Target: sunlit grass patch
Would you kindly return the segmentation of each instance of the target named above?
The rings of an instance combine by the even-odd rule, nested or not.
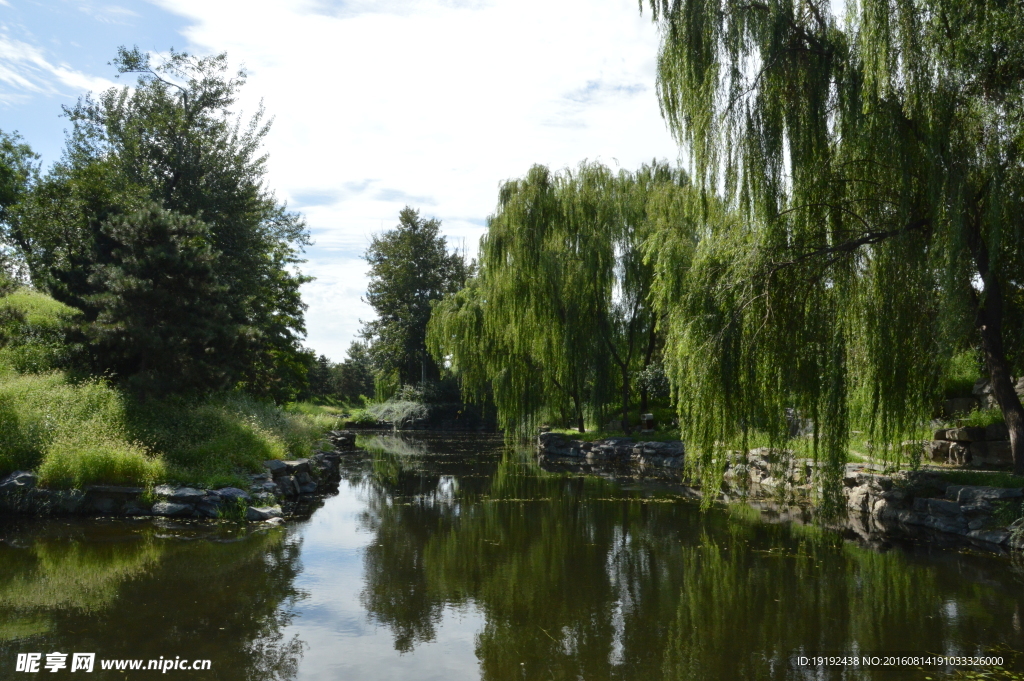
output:
[[[0,378],[0,476],[15,470],[33,470],[40,466],[51,446],[59,440],[68,445],[83,433],[104,433],[107,441],[124,440],[124,403],[121,395],[99,380],[71,384],[62,373],[52,372],[47,374],[6,375]]]
[[[162,452],[168,464],[168,473],[171,477],[184,480],[195,479],[226,484],[238,484],[240,473],[260,471],[265,460],[309,457],[326,431],[338,426],[338,418],[328,413],[303,413],[297,410],[283,409],[269,402],[260,401],[242,393],[229,393],[214,396],[200,402],[176,399],[132,406],[131,427],[133,434],[155,451]]]
[[[134,485],[152,486],[165,478],[167,473],[165,464],[161,457],[150,455],[142,446],[111,437],[98,436],[94,438],[70,437],[59,439],[48,448],[38,472],[43,485],[53,488],[82,488],[91,484]]]
[[[0,374],[0,477],[18,469],[38,471],[43,485],[56,488],[80,487],[91,484],[151,485],[165,480],[217,486],[246,484],[245,474],[261,471],[264,460],[308,457],[327,430],[337,427],[339,418],[327,412],[309,414],[285,409],[240,393],[227,393],[203,399],[178,398],[137,402],[102,381],[71,382],[60,371],[41,374]]]

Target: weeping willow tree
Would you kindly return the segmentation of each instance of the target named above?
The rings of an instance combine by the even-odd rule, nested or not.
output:
[[[710,198],[687,213],[707,230],[684,273],[670,258],[650,253],[658,274],[656,296],[665,315],[670,371],[690,451],[708,465],[721,447],[741,442],[755,426],[779,438],[784,434],[786,407],[796,407],[815,421],[815,452],[829,464],[831,501],[837,502],[841,465],[846,458],[852,396],[863,396],[875,440],[895,443],[912,432],[934,402],[945,361],[958,347],[978,347],[1010,432],[1016,472],[1024,473],[1024,412],[1010,378],[1021,366],[1019,323],[1024,250],[1021,241],[1024,43],[1024,5],[1012,1],[908,0],[853,0],[839,17],[821,0],[649,0],[662,37],[658,69],[658,93],[664,118],[693,165],[694,183]],[[657,238],[661,244],[691,241],[691,229],[666,225]]]
[[[500,191],[498,208],[481,243],[479,274],[461,291],[435,305],[428,329],[428,344],[433,355],[460,377],[467,398],[478,399],[492,393],[501,426],[509,433],[525,433],[540,420],[552,417],[583,431],[586,417],[601,419],[615,407],[627,432],[634,390],[632,376],[651,362],[656,349],[655,320],[649,301],[653,270],[640,249],[650,229],[648,202],[661,186],[686,186],[683,174],[657,163],[634,172],[613,173],[601,164],[583,164],[577,169],[556,173],[537,165],[524,178],[505,182]]]

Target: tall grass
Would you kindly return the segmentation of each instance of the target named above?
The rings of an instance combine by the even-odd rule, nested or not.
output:
[[[102,482],[114,484],[144,484],[152,482],[164,474],[163,463],[131,438],[127,427],[124,397],[100,380],[72,383],[59,371],[41,374],[7,374],[0,376],[0,476],[15,470],[38,470],[43,483],[55,487],[71,487]]]
[[[42,293],[23,287],[0,298],[0,365],[21,373],[39,373],[65,366],[69,363],[72,349],[66,342],[66,331],[81,316],[80,312]]]
[[[72,383],[62,373],[18,374],[0,374],[0,477],[16,470],[37,470],[44,485],[56,488],[70,488],[93,484],[150,485],[163,480],[208,484],[242,484],[244,473],[259,471],[264,460],[307,457],[327,429],[337,426],[338,418],[329,414],[308,414],[287,410],[240,393],[223,394],[200,400],[180,398],[138,403],[100,380]]]
[[[56,368],[67,364],[66,330],[77,321],[78,312],[41,293],[23,287],[0,298],[0,477],[16,470],[38,471],[42,485],[55,488],[74,488],[92,484],[150,485],[165,480],[209,485],[246,483],[244,473],[260,471],[263,460],[308,456],[326,431],[338,425],[339,415],[326,408],[298,405],[288,410],[237,392],[202,398],[178,398],[140,402],[101,379],[74,381]]]

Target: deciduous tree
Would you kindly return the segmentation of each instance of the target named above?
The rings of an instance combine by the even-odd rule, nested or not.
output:
[[[930,408],[946,358],[964,341],[979,346],[1010,432],[1016,471],[1024,473],[1024,410],[1010,382],[1021,340],[1006,332],[1007,320],[1020,317],[1024,172],[1021,154],[1024,137],[1024,6],[1014,2],[965,3],[954,0],[859,0],[839,17],[821,0],[650,0],[662,33],[657,87],[663,115],[693,163],[695,179],[708,199],[691,214],[708,232],[685,275],[677,262],[661,257],[658,271],[681,285],[658,292],[668,323],[671,372],[691,451],[710,464],[719,446],[739,440],[755,424],[782,433],[785,406],[797,406],[816,421],[816,441],[829,465],[833,503],[846,454],[852,394],[866,395],[877,439],[894,442],[913,431]],[[691,238],[690,222],[661,233],[660,243]],[[706,212],[718,194],[725,210]]]
[[[427,350],[425,342],[426,329],[431,313],[431,303],[460,289],[465,282],[467,267],[461,254],[448,252],[445,238],[440,235],[440,220],[422,218],[417,210],[407,206],[400,212],[399,223],[395,228],[373,238],[365,257],[370,266],[370,279],[366,300],[377,314],[377,319],[364,324],[363,335],[370,343],[370,354],[377,369],[385,373],[397,370],[401,383],[412,384],[439,377],[438,369]]]

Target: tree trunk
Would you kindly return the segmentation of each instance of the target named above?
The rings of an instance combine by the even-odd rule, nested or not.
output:
[[[629,419],[629,399],[630,389],[628,368],[622,368],[622,429],[626,435],[631,435],[631,430]]]
[[[1024,475],[1024,407],[1014,388],[1002,338],[1003,307],[1004,303],[1002,285],[995,273],[991,271],[987,247],[983,239],[976,219],[969,237],[969,243],[983,286],[982,295],[974,294],[975,310],[975,324],[980,334],[982,347],[995,399],[999,405],[1009,432],[1015,475]]]
[[[644,370],[646,370],[651,364],[656,346],[656,334],[653,322],[650,331],[649,338],[644,360]],[[649,393],[646,384],[641,389],[639,411],[639,420],[643,421],[643,414],[648,413],[649,409]]]
[[[1015,474],[1020,475],[1024,474],[1024,407],[1014,389],[1009,366],[1006,358],[1001,335],[1002,309],[1002,292],[1000,284],[992,276],[991,281],[985,280],[985,294],[984,301],[979,303],[976,312],[976,325],[979,331],[983,351],[994,396],[1002,412],[1009,433]]]
[[[577,429],[579,433],[585,433],[585,426],[579,396],[573,393],[572,397],[574,405],[576,419],[577,421]]]

